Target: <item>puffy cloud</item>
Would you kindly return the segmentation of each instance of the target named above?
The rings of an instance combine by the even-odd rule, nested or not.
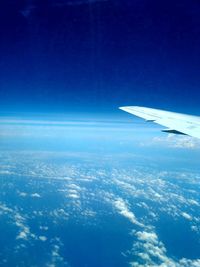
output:
[[[47,241],[47,237],[45,236],[39,236],[38,239],[44,242]]]
[[[181,215],[186,219],[192,221],[193,217],[192,219],[192,216],[185,212],[182,212]]]
[[[17,239],[21,239],[28,240],[28,239],[31,235],[30,229],[26,223],[26,219],[21,215],[18,213],[17,212],[14,216],[16,226],[20,227],[19,228],[19,233],[16,238]]]
[[[37,193],[33,193],[32,192],[31,197],[36,198],[41,198],[41,195]]]
[[[61,255],[60,252],[61,246],[63,245],[60,239],[60,238],[57,237],[53,240],[52,241],[53,243],[50,254],[51,259],[50,260],[47,264],[46,266],[50,267],[61,266],[66,267],[64,266],[69,267],[69,265],[64,259]]]
[[[122,198],[119,198],[114,201],[114,205],[121,215],[122,215],[128,219],[129,219],[130,222],[134,224],[142,227],[143,225],[143,224],[139,222],[133,212],[129,210],[129,209],[126,203]]]
[[[167,256],[167,251],[164,245],[159,239],[156,233],[152,231],[148,233],[145,229],[144,231],[139,231],[135,234],[138,239],[138,240],[134,245],[132,251],[138,258],[138,262],[132,262],[129,264],[133,267],[156,267],[154,266],[161,267],[200,267],[200,259],[192,260],[184,258],[180,259],[179,261],[175,261],[175,260]]]

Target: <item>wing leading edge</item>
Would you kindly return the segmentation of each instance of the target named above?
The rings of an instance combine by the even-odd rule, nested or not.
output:
[[[120,109],[134,115],[144,119],[147,121],[154,122],[167,128],[163,130],[162,131],[170,133],[188,135],[193,137],[200,138],[200,117],[178,113],[167,111],[162,110],[143,107],[133,106],[129,106],[125,107],[120,107]]]

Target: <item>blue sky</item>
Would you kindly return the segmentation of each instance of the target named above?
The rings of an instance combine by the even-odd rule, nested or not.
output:
[[[189,113],[200,114],[199,106],[200,94],[199,88],[200,80],[199,70],[200,66],[200,20],[199,16],[200,8],[200,1],[193,1],[189,3],[185,0],[171,1],[122,0],[88,1],[48,0],[44,1],[30,0],[5,0],[0,2],[0,31],[1,35],[0,52],[0,109],[2,113],[16,112],[31,113],[66,113],[70,112],[89,113],[116,113],[118,106],[129,105],[139,105],[160,108]]]

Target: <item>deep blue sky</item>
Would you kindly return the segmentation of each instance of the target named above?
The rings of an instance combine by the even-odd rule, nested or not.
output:
[[[0,0],[0,111],[5,112],[85,112],[113,112],[121,105],[140,105],[191,113],[200,113],[200,1],[178,0],[174,1],[124,0],[93,1],[79,0]]]

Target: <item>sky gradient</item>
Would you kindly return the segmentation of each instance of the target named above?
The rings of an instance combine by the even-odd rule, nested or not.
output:
[[[167,1],[127,0],[89,1],[47,0],[43,1],[31,0],[3,0],[0,4],[0,33],[1,37],[0,48],[0,113],[18,112],[49,113],[85,112],[94,113],[114,113],[119,106],[130,105],[140,105],[187,113],[200,114],[200,77],[199,73],[200,67],[200,1],[189,2],[185,0]]]

